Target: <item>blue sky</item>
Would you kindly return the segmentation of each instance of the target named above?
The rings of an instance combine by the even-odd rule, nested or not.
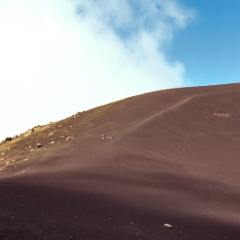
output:
[[[240,46],[240,1],[234,0],[226,1],[222,0],[216,1],[209,1],[205,0],[197,1],[184,0],[183,2],[189,6],[193,7],[197,12],[197,19],[189,25],[184,31],[178,32],[175,36],[169,49],[169,54],[170,58],[177,59],[184,63],[186,70],[186,78],[190,80],[188,85],[207,85],[240,82],[240,70],[239,66]]]
[[[228,83],[239,81],[240,71],[238,65],[238,59],[240,54],[239,39],[240,3],[236,0],[224,1],[156,0],[25,0],[0,0],[0,58],[1,104],[1,120],[0,139],[20,133],[36,125],[45,124],[65,118],[79,111],[85,110],[127,97],[147,92],[170,88]]]

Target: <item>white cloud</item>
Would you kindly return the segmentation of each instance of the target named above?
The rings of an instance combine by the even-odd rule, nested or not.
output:
[[[17,134],[34,126],[67,117],[75,112],[87,109],[126,97],[150,91],[166,88],[178,87],[184,85],[184,64],[177,62],[168,62],[165,57],[164,44],[170,42],[176,28],[184,28],[194,16],[193,12],[183,7],[174,0],[145,0],[141,1],[127,0],[71,0],[20,0],[1,0],[0,5],[0,63],[1,69],[0,73],[1,89],[0,99],[1,103],[1,120],[0,139]]]

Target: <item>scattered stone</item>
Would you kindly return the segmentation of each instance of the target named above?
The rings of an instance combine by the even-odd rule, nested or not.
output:
[[[215,113],[212,115],[219,117],[225,117],[228,118],[233,116],[230,114],[219,113]]]
[[[44,145],[40,143],[36,143],[36,148],[39,148],[43,146]]]
[[[6,153],[1,153],[1,156],[4,156],[5,154]]]
[[[173,227],[173,226],[167,223],[165,223],[164,226],[166,228],[172,229]]]
[[[54,144],[56,142],[51,142],[51,144]]]
[[[112,139],[112,137],[111,136],[107,136],[104,134],[100,135],[102,136],[102,139]]]
[[[66,138],[66,141],[68,141],[74,138],[71,136],[70,136]]]

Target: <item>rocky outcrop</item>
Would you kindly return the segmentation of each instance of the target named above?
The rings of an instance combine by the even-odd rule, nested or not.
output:
[[[11,137],[6,137],[8,138],[4,138],[6,139],[0,142],[0,146],[4,145],[4,144],[13,140],[13,138]]]

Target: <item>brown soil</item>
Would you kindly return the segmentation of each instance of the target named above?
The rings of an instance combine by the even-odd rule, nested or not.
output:
[[[126,239],[157,240],[240,240],[240,234],[240,103],[240,83],[215,86],[166,90],[142,95],[130,98],[77,114],[67,119],[44,126],[39,126],[12,140],[0,145],[0,239],[46,239],[122,240]],[[165,223],[172,224],[172,228],[164,227]]]

